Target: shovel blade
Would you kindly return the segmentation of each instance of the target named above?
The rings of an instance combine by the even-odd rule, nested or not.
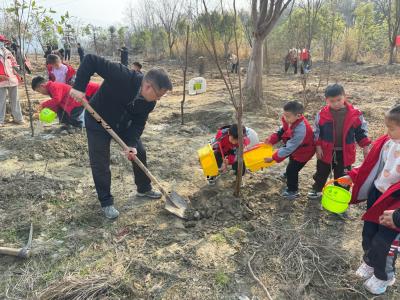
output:
[[[188,206],[187,201],[182,197],[174,191],[171,191],[166,197],[165,209],[171,213],[183,219],[185,219],[186,218],[185,213]]]

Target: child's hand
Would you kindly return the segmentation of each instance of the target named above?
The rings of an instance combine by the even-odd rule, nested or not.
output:
[[[224,158],[221,169],[221,172],[226,172],[227,170],[227,168],[229,164],[229,162],[228,158]]]
[[[323,155],[323,151],[321,146],[316,146],[316,155],[317,159],[322,159]]]
[[[351,177],[349,176],[345,176],[338,178],[337,181],[340,185],[350,186],[353,183]]]
[[[125,156],[126,156],[129,161],[134,161],[136,157],[137,153],[137,149],[135,148],[128,148],[128,149],[124,151]]]
[[[396,227],[393,221],[393,214],[395,210],[385,210],[383,214],[379,217],[379,220],[380,224],[386,227],[392,228],[396,228]]]
[[[272,163],[274,161],[272,157],[266,157],[265,159],[264,157],[264,162],[267,163]]]

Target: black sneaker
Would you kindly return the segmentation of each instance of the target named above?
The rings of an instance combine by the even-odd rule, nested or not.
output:
[[[311,190],[307,195],[308,199],[317,200],[315,199],[320,199],[322,195],[322,193],[320,192],[314,191],[316,190]]]
[[[58,128],[53,131],[54,134],[60,134],[65,131],[68,133],[68,126],[66,125],[62,125],[62,126]]]
[[[288,191],[287,189],[283,192],[282,192],[281,196],[288,199],[294,199],[299,197],[300,195],[298,191]]]
[[[286,172],[282,173],[278,176],[279,181],[280,180],[286,182],[287,177]]]
[[[211,177],[207,177],[208,184],[211,185],[215,185],[216,183],[217,177],[215,176],[209,176]]]

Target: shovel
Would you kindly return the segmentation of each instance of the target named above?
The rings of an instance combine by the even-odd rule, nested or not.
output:
[[[146,174],[153,184],[155,184],[160,191],[165,197],[165,209],[171,213],[179,217],[184,219],[186,210],[188,206],[187,201],[174,191],[168,192],[164,189],[157,179],[153,176],[143,163],[135,155],[135,159],[133,160],[142,171]],[[125,151],[129,151],[129,147],[126,144],[112,129],[102,118],[91,106],[85,99],[81,101],[84,107],[92,116],[97,122],[103,126],[103,127],[112,137],[123,149]]]
[[[33,230],[33,226],[31,223],[28,241],[26,245],[22,248],[15,249],[17,248],[0,247],[0,255],[8,255],[23,258],[27,258],[30,256],[31,252]]]

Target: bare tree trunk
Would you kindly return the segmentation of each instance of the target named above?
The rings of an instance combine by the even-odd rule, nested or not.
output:
[[[394,64],[395,60],[395,54],[396,48],[395,44],[391,44],[390,47],[389,60],[388,64],[389,62],[389,66],[390,65]]]
[[[184,125],[184,105],[186,97],[186,78],[187,74],[188,58],[188,51],[190,32],[190,27],[191,26],[187,25],[186,34],[185,57],[185,65],[183,75],[183,98],[181,102],[181,125]]]
[[[269,74],[270,70],[270,61],[268,47],[268,41],[269,40],[265,39],[264,46],[264,62],[265,70],[266,74]]]
[[[26,6],[25,0],[22,4],[22,8],[21,17],[20,17],[18,12],[19,6],[18,2],[15,0],[14,4],[15,8],[16,19],[18,28],[18,41],[20,45],[20,49],[21,55],[15,55],[18,57],[16,58],[22,72],[23,81],[28,103],[29,111],[29,117],[31,133],[32,138],[34,136],[33,115],[32,105],[28,89],[28,86],[26,78],[26,71],[24,62],[23,57],[25,50],[25,33],[22,32],[23,20],[23,11],[25,4]],[[29,20],[32,1],[29,1],[28,12],[27,21]]]
[[[249,109],[255,107],[260,107],[263,103],[262,86],[263,64],[263,41],[254,37],[252,41],[253,46],[252,51],[250,58],[249,65],[247,72],[247,75],[245,83],[245,88],[247,91],[247,99],[246,108]]]
[[[238,131],[239,144],[238,155],[238,166],[237,171],[236,184],[234,194],[234,196],[239,197],[242,184],[243,162],[244,140],[242,128],[243,128],[242,122],[243,112],[243,96],[242,91],[241,72],[239,71],[238,75],[239,93],[239,102],[236,109],[238,125],[239,130]],[[240,70],[240,62],[239,49],[237,35],[237,17],[236,2],[237,1],[233,0],[234,16],[234,33],[235,47],[237,58],[237,62],[239,70]]]

